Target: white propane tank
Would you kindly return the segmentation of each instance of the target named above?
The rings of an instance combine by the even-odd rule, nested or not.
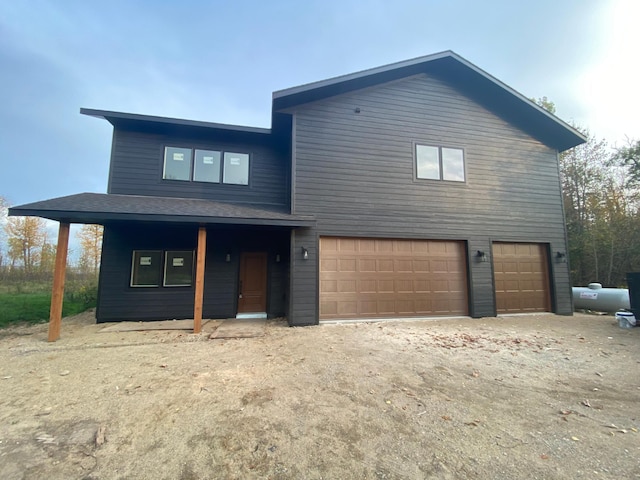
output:
[[[630,304],[629,293],[628,289],[603,288],[600,283],[591,283],[586,287],[573,287],[572,290],[574,305],[574,309],[584,309],[607,312],[615,312],[622,309],[630,309]]]

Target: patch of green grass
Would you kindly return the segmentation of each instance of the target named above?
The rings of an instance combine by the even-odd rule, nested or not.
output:
[[[50,308],[51,297],[51,293],[0,293],[0,329],[12,324],[21,323],[40,323],[48,321]],[[65,295],[65,299],[63,303],[63,316],[75,315],[95,305],[89,305],[81,298],[70,298]]]

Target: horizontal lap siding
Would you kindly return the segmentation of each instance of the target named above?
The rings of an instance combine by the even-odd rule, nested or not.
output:
[[[226,143],[222,141],[171,137],[116,129],[114,136],[109,184],[109,193],[123,194],[197,198],[219,201],[270,205],[287,207],[289,203],[290,181],[289,165],[286,159],[287,154],[267,144],[253,143]],[[246,153],[250,154],[250,186],[245,186],[171,180],[162,180],[165,146],[171,146]]]
[[[127,320],[168,319],[193,318],[194,292],[193,287],[130,287],[130,281],[133,250],[195,250],[197,235],[197,227],[161,230],[131,226],[123,227],[114,227],[106,226],[104,232],[97,316],[99,322]]]
[[[319,259],[318,238],[315,228],[302,228],[291,231],[291,249],[290,256],[291,260],[290,281],[290,301],[288,310],[289,324],[295,326],[317,324],[319,320],[318,303],[318,271]],[[308,252],[308,258],[304,260],[302,251],[304,247]]]
[[[401,238],[467,240],[471,254],[478,250],[490,252],[492,241],[532,242],[550,244],[551,250],[566,250],[560,186],[556,152],[440,81],[425,75],[417,76],[300,106],[294,111],[294,132],[295,176],[294,181],[295,213],[316,215],[318,235]],[[414,143],[464,148],[467,183],[414,180]],[[495,315],[492,274],[489,262],[475,262],[472,257],[469,265],[471,316]],[[571,308],[566,264],[553,265],[558,313],[569,313]]]
[[[194,287],[130,287],[132,250],[196,250],[197,227],[162,227],[154,224],[142,227],[126,224],[106,225],[104,235],[97,315],[98,322],[129,320],[152,320],[193,318]],[[282,316],[285,310],[288,263],[289,233],[287,229],[278,230],[268,229],[222,229],[208,228],[203,307],[203,318],[227,318],[235,316],[237,304],[239,261],[241,251],[263,251],[268,253],[268,313],[273,316]],[[225,261],[228,252],[231,261]],[[275,258],[280,254],[280,262]]]

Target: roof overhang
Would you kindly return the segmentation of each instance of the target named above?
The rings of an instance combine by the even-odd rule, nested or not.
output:
[[[242,138],[253,137],[259,140],[263,140],[271,134],[271,129],[265,128],[233,125],[209,122],[153,116],[94,109],[81,108],[79,113],[106,120],[117,128],[156,133],[167,134],[209,135],[214,134],[222,134],[228,138],[236,136]]]
[[[9,216],[36,216],[62,222],[90,224],[103,224],[116,221],[147,222],[182,224],[214,225],[218,224],[293,227],[307,227],[314,226],[316,222],[314,216],[293,215],[280,210],[272,210],[259,206],[230,204],[199,199],[89,193],[82,193],[13,207],[9,209]]]
[[[273,92],[273,111],[281,111],[302,104],[423,73],[441,79],[507,121],[517,126],[535,138],[559,151],[563,151],[585,142],[587,138],[576,129],[539,106],[518,92],[452,51],[447,51],[308,84]]]

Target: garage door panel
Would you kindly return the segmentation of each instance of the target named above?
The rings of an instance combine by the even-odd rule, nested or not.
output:
[[[376,262],[375,258],[366,258],[362,259],[363,258],[359,259],[358,271],[361,272],[375,272],[376,270]]]
[[[466,258],[464,242],[440,241],[374,239],[339,239],[322,237],[320,241],[320,318],[380,317],[467,314]]]
[[[413,260],[413,271],[417,273],[430,273],[431,269],[430,270],[430,265],[428,260]]]
[[[431,292],[431,283],[429,280],[417,279],[419,280],[414,280],[414,288],[416,293],[427,293]]]
[[[395,283],[395,292],[400,293],[413,293],[414,291],[413,281],[411,280],[396,280]]]
[[[321,280],[321,290],[328,293],[334,293],[338,291],[337,281],[335,280]]]
[[[356,293],[356,280],[342,280],[338,281],[338,292],[341,293]]]
[[[549,278],[547,252],[545,245],[541,244],[519,244],[493,243],[494,281],[496,296],[496,306],[498,313],[523,313],[549,311],[550,307]]]
[[[404,259],[402,260],[396,260],[395,263],[395,272],[402,273],[412,273],[413,271],[413,263],[411,259]]]
[[[411,241],[396,240],[395,242],[396,250],[398,253],[402,253],[409,254],[410,257],[413,252],[413,250],[412,246],[413,242]]]
[[[348,251],[355,252],[356,250],[357,244],[357,240],[353,239],[349,239],[341,238],[338,242],[338,251],[341,252],[350,252]]]
[[[326,258],[322,258],[324,259],[321,259],[320,264],[321,271],[328,272],[336,272],[338,269],[338,264],[337,259]]]
[[[337,315],[337,301],[322,300],[320,303],[320,315],[323,316],[330,316]]]
[[[357,306],[358,306],[356,301],[339,301],[337,311],[338,315],[346,316],[351,315],[355,315],[357,312]]]

